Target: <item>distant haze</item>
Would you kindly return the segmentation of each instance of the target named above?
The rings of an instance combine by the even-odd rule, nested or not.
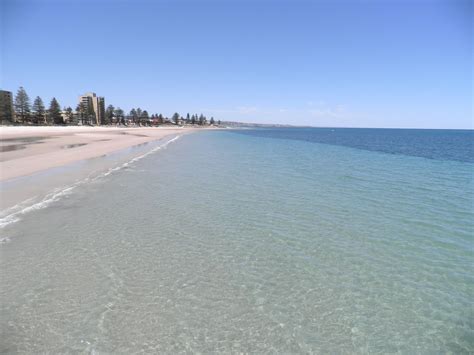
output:
[[[127,113],[133,106],[170,116],[176,111],[183,115],[189,112],[213,116],[218,120],[319,126],[437,128],[473,128],[472,78],[473,22],[472,2],[467,0],[451,1],[284,1],[111,1],[2,0],[0,4],[1,28],[1,88],[15,92],[23,85],[32,100],[39,94],[47,104],[54,95],[62,106],[76,107],[78,95],[91,91],[105,97],[106,105],[121,106]]]

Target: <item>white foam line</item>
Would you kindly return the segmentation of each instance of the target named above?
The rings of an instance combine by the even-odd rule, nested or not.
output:
[[[20,203],[1,212],[0,213],[0,229],[17,222],[21,220],[21,216],[30,212],[45,208],[69,194],[79,186],[88,182],[99,180],[136,162],[166,147],[171,143],[180,138],[179,134],[160,146],[154,148],[147,152],[128,161],[117,167],[111,168],[105,172],[95,177],[88,177],[73,184],[65,187],[56,189],[49,193],[39,202],[28,205],[34,198],[28,199]]]
[[[23,208],[21,208],[25,203],[21,203],[8,210],[16,210],[16,211],[1,218],[0,219],[0,228],[3,228],[8,225],[20,221],[20,216],[33,211],[41,209],[46,207],[52,203],[58,200],[62,197],[70,193],[70,192],[77,187],[73,185],[67,187],[63,189],[57,189],[50,193],[45,196],[41,201],[28,206]]]
[[[165,148],[171,143],[175,141],[181,137],[178,135],[168,141],[162,145],[154,148],[151,150],[147,152],[142,155],[138,156],[123,164],[117,167],[111,168],[106,172],[96,177],[94,180],[96,180],[109,175],[130,165],[144,158],[149,155],[154,153],[164,148]]]

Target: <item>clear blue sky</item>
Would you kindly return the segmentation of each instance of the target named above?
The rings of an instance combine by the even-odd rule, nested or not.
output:
[[[23,85],[32,99],[39,94],[47,103],[54,95],[62,105],[76,106],[78,94],[93,91],[106,98],[106,103],[121,107],[127,111],[136,106],[154,113],[203,113],[218,119],[251,122],[271,122],[320,126],[383,127],[472,128],[473,16],[472,2],[460,0],[300,1],[296,0],[188,1],[149,1],[1,0],[1,88],[16,92]]]

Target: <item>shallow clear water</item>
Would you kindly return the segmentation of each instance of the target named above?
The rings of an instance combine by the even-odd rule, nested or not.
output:
[[[108,353],[163,352],[394,353],[470,353],[474,352],[473,291],[473,163],[459,161],[431,159],[310,142],[304,140],[224,132],[206,132],[186,136],[103,177],[86,182],[40,209],[20,215],[20,221],[6,225],[0,232],[10,241],[1,245],[1,352],[87,352]]]

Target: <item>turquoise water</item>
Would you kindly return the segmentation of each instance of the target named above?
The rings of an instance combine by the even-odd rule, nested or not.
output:
[[[473,288],[473,163],[457,159],[415,156],[321,143],[281,135],[277,138],[261,131],[233,132],[219,131],[187,135],[106,175],[75,187],[42,208],[27,211],[0,231],[8,241],[0,246],[2,278],[1,297],[2,352],[78,352],[111,353],[160,352],[395,353],[474,353]]]

